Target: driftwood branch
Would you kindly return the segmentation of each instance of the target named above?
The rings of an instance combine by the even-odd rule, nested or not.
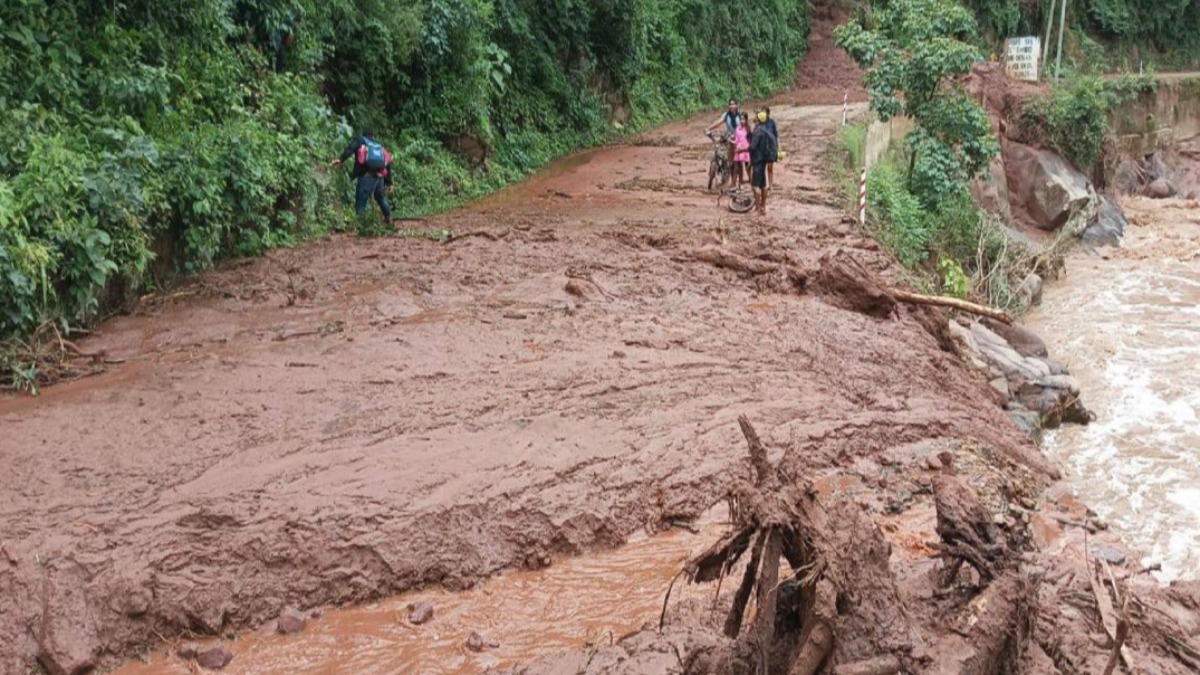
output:
[[[1010,314],[1001,310],[954,298],[942,296],[927,296],[897,289],[889,289],[888,293],[897,301],[913,304],[947,307],[972,314],[988,317],[1007,325],[1013,324],[1014,319]]]

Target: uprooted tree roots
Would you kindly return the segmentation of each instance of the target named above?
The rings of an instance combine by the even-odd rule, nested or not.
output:
[[[846,498],[820,505],[810,482],[769,463],[766,449],[749,420],[744,415],[738,420],[747,442],[755,479],[737,482],[729,495],[734,529],[686,564],[682,572],[693,583],[718,582],[718,588],[748,551],[749,556],[724,623],[724,634],[739,644],[741,653],[752,655],[746,667],[759,674],[812,675],[819,672],[846,675],[885,675],[913,670],[921,662],[929,666],[930,653],[915,655],[915,621],[906,611],[889,566],[890,544],[861,507]],[[977,572],[978,586],[970,587],[980,601],[971,603],[966,627],[956,635],[955,653],[931,655],[940,672],[971,674],[1011,672],[1006,665],[1018,657],[1028,636],[1035,587],[1014,569],[1020,557],[1007,536],[993,525],[972,491],[952,477],[938,478],[938,531],[942,539],[940,551],[947,560],[946,581],[953,581],[964,562]],[[756,602],[749,628],[745,625],[751,598]],[[786,561],[789,572],[781,577],[781,561]]]

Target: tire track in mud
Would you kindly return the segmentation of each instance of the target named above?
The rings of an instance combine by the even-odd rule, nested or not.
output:
[[[314,605],[360,601],[431,583],[459,589],[502,569],[621,543],[630,533],[703,512],[746,467],[735,419],[749,413],[772,447],[803,454],[811,470],[833,467],[910,441],[971,436],[1033,467],[1045,463],[991,399],[987,384],[942,350],[914,313],[906,309],[883,321],[834,307],[815,297],[762,290],[733,272],[671,257],[697,246],[764,247],[788,260],[812,264],[824,253],[844,247],[887,276],[891,266],[827,205],[778,198],[767,220],[731,217],[704,194],[606,188],[641,176],[701,185],[705,167],[679,158],[695,153],[701,120],[656,132],[689,141],[602,149],[500,195],[436,219],[438,227],[511,233],[494,241],[478,237],[440,245],[420,240],[359,241],[341,236],[214,271],[191,284],[201,292],[107,323],[85,345],[132,361],[101,376],[52,388],[40,400],[0,400],[5,459],[13,469],[0,479],[0,539],[16,563],[0,562],[0,641],[15,647],[0,657],[4,673],[23,668],[40,654],[67,665],[124,655],[164,634],[228,632],[265,622],[287,604]],[[794,161],[778,170],[781,186],[826,190],[807,131],[835,125],[841,106],[777,109],[784,145]],[[581,299],[564,288],[585,269],[604,293]]]

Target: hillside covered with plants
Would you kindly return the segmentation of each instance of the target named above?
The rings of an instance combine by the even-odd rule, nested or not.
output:
[[[788,83],[807,45],[808,3],[778,0],[714,3],[703,0],[418,0],[408,4],[373,0],[195,0],[186,4],[140,0],[6,0],[0,7],[0,245],[0,339],[21,339],[49,320],[65,328],[82,325],[181,271],[194,273],[230,255],[249,255],[348,225],[345,206],[351,188],[345,172],[326,167],[355,130],[369,125],[396,153],[398,211],[410,215],[442,208],[514,181],[560,154],[608,139],[619,132],[721,104],[726,97],[764,93]]]
[[[1163,69],[1193,67],[1200,61],[1200,3],[1195,0],[1067,0],[1067,32],[1064,39],[1064,61],[1075,71],[1088,73],[1126,68],[1136,70],[1142,63]],[[999,49],[1004,38],[1019,35],[1045,35],[1051,0],[964,0],[963,4],[974,12],[990,48]],[[1059,0],[1054,7],[1056,22],[1063,5]]]
[[[1051,0],[986,3],[973,0],[877,0],[857,4],[854,17],[835,31],[835,40],[863,69],[874,115],[884,121],[901,114],[913,122],[913,131],[869,173],[869,193],[876,235],[923,282],[953,296],[972,297],[1008,309],[1023,311],[1026,301],[1013,289],[1037,264],[1030,256],[1015,256],[1002,222],[973,203],[970,183],[983,175],[1001,151],[987,113],[962,82],[975,66],[1001,51],[1006,37],[1043,34]],[[1069,3],[1061,83],[1026,101],[1018,126],[1025,141],[1056,151],[1086,174],[1094,173],[1105,159],[1104,148],[1112,132],[1109,118],[1118,105],[1154,89],[1156,81],[1149,77],[1100,78],[1100,73],[1122,72],[1131,53],[1186,63],[1193,51],[1192,37],[1174,42],[1179,24],[1200,28],[1200,2],[1143,3],[1139,0],[1080,0]],[[865,126],[848,129],[843,140],[857,168]],[[1119,14],[1133,16],[1133,24],[1113,24],[1111,8],[1120,6]]]

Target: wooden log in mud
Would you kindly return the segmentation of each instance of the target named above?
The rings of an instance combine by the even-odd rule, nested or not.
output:
[[[1010,326],[1014,320],[1011,314],[994,308],[981,305],[956,298],[943,296],[928,296],[897,289],[889,289],[888,293],[897,301],[913,304],[945,307],[976,315],[987,317]]]

